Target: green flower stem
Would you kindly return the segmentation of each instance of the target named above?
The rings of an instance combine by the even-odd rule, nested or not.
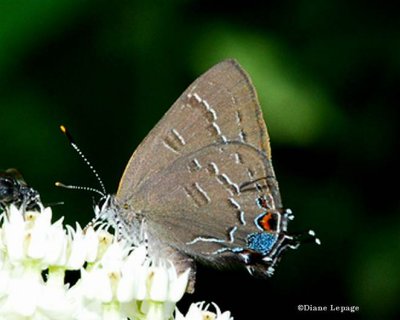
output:
[[[104,303],[103,306],[103,319],[106,320],[120,320],[121,318],[120,305],[118,301],[112,301],[109,303]]]

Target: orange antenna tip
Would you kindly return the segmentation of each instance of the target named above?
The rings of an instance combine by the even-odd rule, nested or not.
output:
[[[64,125],[60,125],[60,129],[65,135],[67,131],[67,130],[65,126]]]

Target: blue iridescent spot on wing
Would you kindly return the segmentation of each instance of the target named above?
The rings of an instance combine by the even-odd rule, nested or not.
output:
[[[261,232],[259,233],[254,233],[250,234],[247,238],[248,248],[257,252],[263,255],[267,255],[277,240],[277,235],[265,232]]]

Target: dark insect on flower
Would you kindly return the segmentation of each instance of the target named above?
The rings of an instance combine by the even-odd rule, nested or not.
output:
[[[13,204],[20,208],[24,210],[40,210],[43,206],[38,192],[29,186],[27,184],[20,173],[15,169],[12,168],[0,173],[0,209],[5,210],[6,207]]]

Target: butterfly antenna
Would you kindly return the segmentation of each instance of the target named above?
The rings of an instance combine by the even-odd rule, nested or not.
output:
[[[56,186],[64,187],[69,189],[73,189],[91,191],[98,193],[104,196],[106,194],[107,194],[104,184],[97,172],[95,168],[93,167],[91,163],[86,157],[74,141],[73,137],[64,125],[60,125],[60,129],[62,132],[67,138],[70,144],[73,148],[83,160],[90,169],[92,173],[93,173],[99,184],[101,188],[102,192],[93,188],[87,187],[83,187],[67,185],[58,182],[57,181]]]
[[[64,184],[60,182],[55,182],[55,186],[64,188],[69,189],[78,190],[82,190],[91,192],[96,193],[102,196],[103,198],[105,195],[106,194],[97,189],[89,187],[84,186],[68,185]]]

